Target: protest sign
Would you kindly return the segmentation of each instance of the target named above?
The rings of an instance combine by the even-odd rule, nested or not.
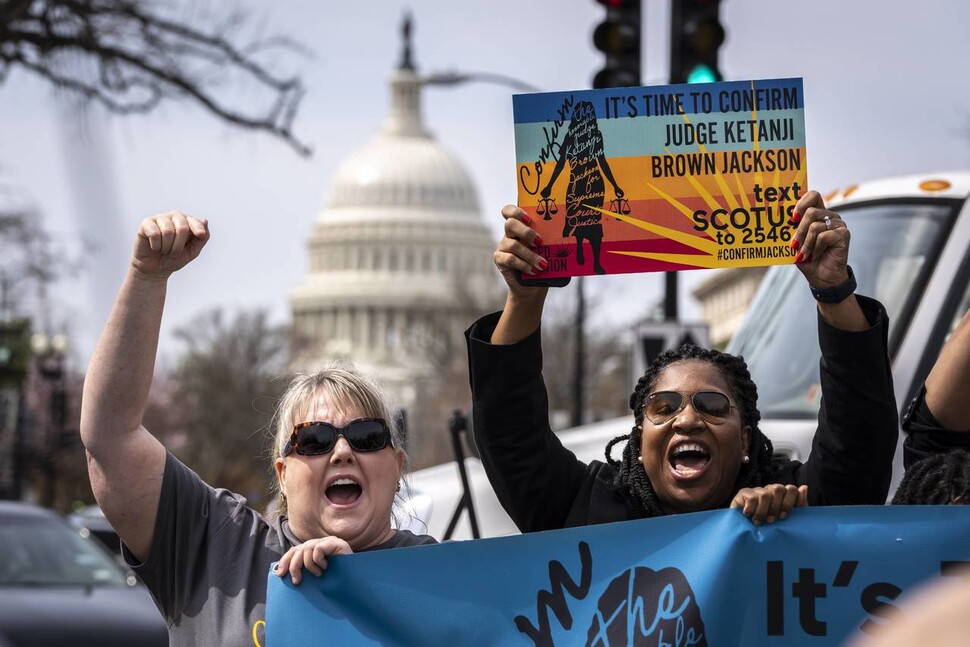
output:
[[[518,205],[528,213],[543,243],[536,250],[549,262],[546,269],[524,278],[552,279],[571,276],[780,264],[793,262],[791,215],[798,198],[807,190],[803,87],[801,79],[764,80],[529,94],[513,96]]]
[[[853,632],[882,624],[917,583],[944,577],[955,564],[970,563],[970,509],[965,506],[862,506],[796,509],[788,520],[757,528],[737,510],[721,510],[506,537],[332,557],[321,579],[307,573],[299,586],[270,572],[266,616],[267,644],[300,647],[329,645],[396,646],[438,645],[552,647],[686,646],[735,647],[804,647],[838,645]]]

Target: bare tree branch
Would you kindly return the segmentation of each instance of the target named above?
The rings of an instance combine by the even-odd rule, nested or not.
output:
[[[306,54],[307,49],[284,37],[273,37],[236,45],[230,35],[243,22],[240,15],[230,15],[223,25],[208,30],[167,16],[134,0],[0,0],[0,84],[12,68],[20,67],[90,101],[96,101],[118,115],[151,111],[164,100],[190,99],[224,121],[249,129],[267,132],[283,140],[302,155],[309,155],[311,149],[294,135],[293,123],[305,90],[299,77],[279,74],[255,57],[272,49]],[[236,107],[227,95],[223,82],[238,80],[254,84],[264,96],[255,106]]]

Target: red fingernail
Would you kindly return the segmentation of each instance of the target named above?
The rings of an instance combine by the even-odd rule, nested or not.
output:
[[[527,226],[531,224],[532,220],[528,215],[523,215],[521,218],[521,222],[523,222]]]
[[[801,215],[797,212],[793,212],[791,219],[791,220],[793,224],[797,224],[800,220],[801,219]]]
[[[540,258],[537,264],[539,268],[539,269],[544,271],[548,266],[548,262],[544,258]]]
[[[797,250],[801,244],[799,239],[795,238],[792,239],[791,246],[792,248]]]
[[[798,264],[802,262],[803,256],[802,252],[799,252],[795,255],[794,260],[794,264]]]
[[[536,246],[541,246],[542,244],[542,239],[541,235],[536,234],[533,241],[533,245]]]

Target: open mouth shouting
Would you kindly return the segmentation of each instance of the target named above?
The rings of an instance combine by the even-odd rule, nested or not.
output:
[[[325,489],[325,497],[331,505],[348,507],[354,505],[360,498],[364,490],[355,477],[347,475],[337,475]]]
[[[668,452],[667,460],[675,477],[679,480],[690,480],[698,478],[705,472],[711,461],[711,452],[706,446],[696,441],[683,440],[673,445]]]

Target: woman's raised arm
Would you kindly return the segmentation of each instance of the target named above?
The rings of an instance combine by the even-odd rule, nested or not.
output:
[[[141,424],[152,379],[168,277],[198,256],[209,237],[207,222],[174,211],[145,219],[139,226],[129,267],[104,330],[94,350],[84,383],[80,432],[86,451],[93,492],[106,517],[135,557],[144,561],[150,549],[166,456],[165,449]]]

